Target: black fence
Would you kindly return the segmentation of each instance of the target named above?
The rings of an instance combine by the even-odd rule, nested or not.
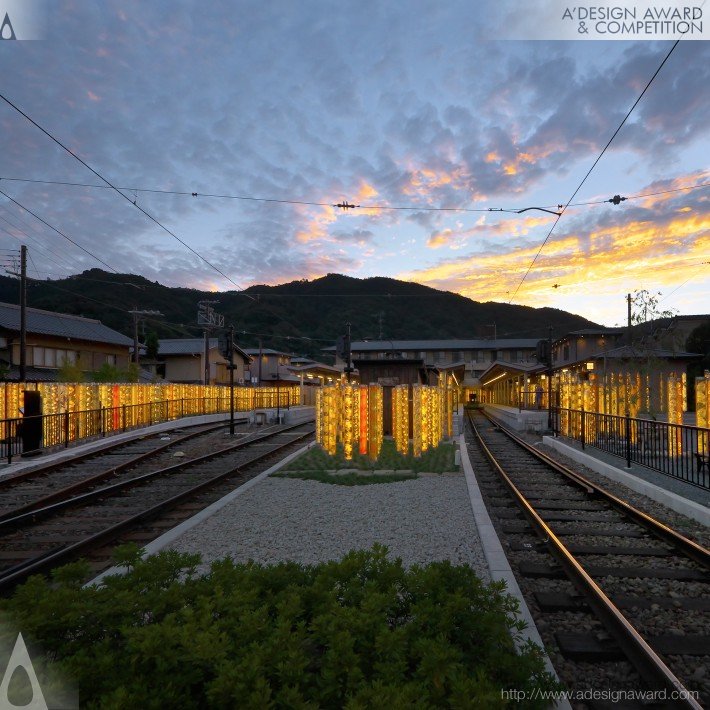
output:
[[[36,415],[0,420],[0,458],[11,464],[14,456],[38,454],[45,450],[60,447],[67,448],[71,443],[98,438],[185,417],[230,412],[229,398],[208,398],[164,400],[149,403],[43,415]],[[289,409],[292,404],[291,392],[287,390],[280,392],[277,397],[272,393],[255,391],[251,403],[255,409],[270,408]],[[235,411],[247,411],[244,403],[235,398]]]
[[[572,438],[581,442],[582,448],[590,446],[626,460],[627,468],[635,463],[710,491],[710,429],[664,422],[569,409],[557,408],[554,410],[553,427],[556,434]]]

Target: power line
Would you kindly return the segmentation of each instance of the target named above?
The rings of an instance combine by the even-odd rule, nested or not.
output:
[[[225,274],[217,267],[209,261],[159,221],[126,195],[70,149],[61,142],[2,94],[0,94],[0,98],[20,114],[54,142],[79,162],[103,182],[123,198],[133,205],[143,214],[167,233],[188,249],[200,259],[236,287],[239,291],[243,291],[242,287]],[[247,293],[247,297],[251,298]]]
[[[681,39],[677,39],[674,43],[642,91],[608,141],[571,196],[554,222],[527,270],[510,299],[509,304],[513,301],[523,283],[529,274],[557,225],[560,219],[588,178],[628,119],[633,111],[640,101],[679,43]]]
[[[33,216],[48,227],[68,241],[102,264],[115,273],[119,273],[104,261],[82,246],[61,231],[50,224],[31,210],[23,205],[0,189],[0,194],[4,195],[9,200]]]
[[[32,240],[33,248],[37,249],[44,254],[45,258],[52,262],[61,268],[75,268],[76,264],[72,263],[68,258],[56,252],[39,241],[38,237],[31,235],[12,221],[0,214],[0,219],[9,225],[14,230],[24,235],[28,240]],[[23,243],[23,240],[5,228],[0,226],[1,229],[11,237]],[[12,215],[24,224],[31,228],[29,224],[16,215]],[[60,259],[63,259],[65,263],[63,264],[52,258],[49,254],[53,255]],[[32,230],[38,235],[37,230]]]
[[[344,205],[322,202],[304,201],[289,199],[279,199],[227,194],[207,193],[202,193],[191,191],[171,190],[131,187],[119,187],[114,189],[130,191],[136,193],[146,193],[237,200],[284,204],[329,207],[339,207]],[[348,205],[348,208],[373,209],[396,211],[433,211],[466,212],[508,212],[517,213],[531,209],[560,209],[562,205],[547,205],[542,208],[478,208],[376,205],[362,204],[364,205]],[[67,186],[100,189],[112,189],[106,185],[63,181],[22,178],[2,177],[1,180],[34,184],[41,184]],[[624,201],[677,192],[694,190],[710,186],[710,182],[701,184],[648,193],[644,193],[622,198]],[[604,205],[614,201],[609,199],[571,203],[567,207]]]

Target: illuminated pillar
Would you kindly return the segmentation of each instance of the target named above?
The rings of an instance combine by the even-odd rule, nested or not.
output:
[[[398,385],[393,388],[392,396],[393,418],[393,432],[396,450],[400,453],[406,456],[409,452],[409,385]]]
[[[369,416],[369,390],[367,385],[363,385],[359,387],[359,452],[362,456],[368,454],[369,435],[368,437],[370,423]]]
[[[706,370],[704,376],[695,379],[696,409],[696,423],[699,428],[710,429],[710,371]],[[699,432],[698,439],[698,453],[707,455],[710,447],[707,435],[703,437]]]
[[[379,456],[383,439],[383,390],[382,385],[369,385],[368,401],[369,405],[368,421],[369,425],[369,444],[368,442],[369,455],[372,460],[376,460]]]
[[[683,407],[683,381],[672,374],[668,379],[667,384],[667,415],[669,424],[678,425],[682,425]],[[668,446],[669,454],[673,456],[680,456],[682,452],[682,439],[680,426],[668,426]]]

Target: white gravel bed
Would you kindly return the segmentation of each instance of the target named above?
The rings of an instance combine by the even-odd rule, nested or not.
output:
[[[267,478],[170,544],[173,549],[202,555],[203,563],[200,571],[206,571],[211,561],[228,556],[238,562],[255,561],[266,565],[286,561],[311,564],[339,558],[352,549],[368,549],[375,543],[386,545],[392,557],[400,557],[405,565],[424,564],[434,561],[449,560],[454,564],[469,564],[486,583],[490,578],[470,505],[464,477],[427,477],[405,481],[357,486],[344,486],[290,478]]]

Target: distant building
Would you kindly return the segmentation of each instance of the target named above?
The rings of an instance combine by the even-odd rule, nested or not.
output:
[[[648,336],[636,329],[632,331],[633,346],[628,344],[628,330],[624,328],[601,328],[572,331],[552,343],[552,400],[554,405],[560,378],[565,377],[577,382],[598,378],[603,382],[607,375],[626,373],[653,377],[647,399],[653,411],[663,412],[665,408],[662,387],[657,386],[659,379],[666,380],[671,374],[680,377],[686,376],[688,364],[702,356],[686,352],[683,347],[669,347],[673,330],[677,336],[673,342],[685,342],[684,333],[679,325],[668,322],[662,329],[648,330]],[[488,403],[521,408],[535,408],[540,405],[547,407],[550,380],[547,363],[517,364],[498,360],[492,363],[480,376],[480,390],[475,396]],[[700,323],[694,320],[694,326],[683,326],[689,332]],[[656,337],[650,337],[655,331]]]
[[[322,386],[333,382],[340,379],[342,372],[335,367],[318,362],[308,358],[292,357],[288,369],[293,375],[299,378],[303,385],[318,385]]]
[[[584,361],[596,355],[613,349],[627,341],[627,331],[623,328],[601,328],[599,329],[585,329],[573,331],[562,337],[555,340],[552,347],[554,367],[566,367],[578,362]]]
[[[203,383],[205,375],[205,338],[188,338],[184,339],[159,339],[156,374],[170,382],[189,384]],[[229,384],[230,378],[228,363],[219,352],[217,338],[210,338],[208,342],[209,384]],[[248,368],[251,358],[245,351],[237,346],[234,356],[235,371],[234,378],[236,384],[245,384],[248,380]]]
[[[352,364],[359,370],[359,381],[365,384],[376,383],[390,385],[419,383],[436,384],[440,373],[445,371],[452,375],[461,387],[470,388],[478,386],[478,378],[495,361],[525,364],[535,363],[537,339],[486,339],[464,340],[451,339],[447,340],[395,340],[355,341],[351,343]],[[336,367],[342,367],[346,364],[336,358]],[[326,351],[334,352],[336,347],[329,347]]]
[[[61,367],[65,363],[78,366],[85,374],[96,371],[106,364],[124,370],[128,367],[132,339],[106,326],[97,320],[78,316],[31,308],[26,308],[26,379],[30,381],[56,381]],[[20,347],[20,306],[0,302],[0,364],[5,371],[4,380],[15,380],[19,379]]]
[[[252,359],[247,376],[254,385],[273,385],[277,382],[281,385],[289,385],[300,384],[300,377],[295,376],[290,369],[292,354],[268,348],[248,348],[244,350]]]

